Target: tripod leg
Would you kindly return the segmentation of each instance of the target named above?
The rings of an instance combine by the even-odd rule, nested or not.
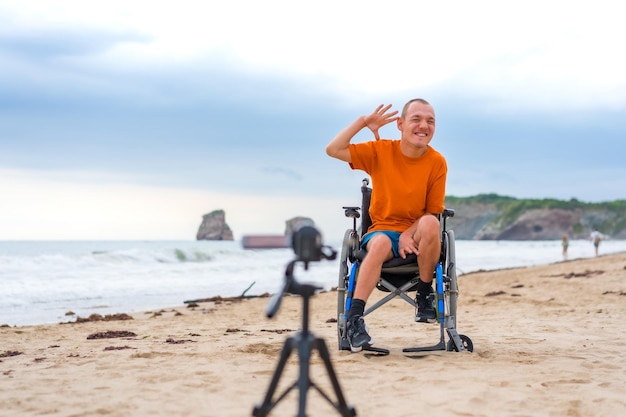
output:
[[[356,416],[356,411],[352,406],[348,406],[341,390],[338,379],[334,371],[327,346],[322,338],[315,338],[313,344],[313,348],[318,350],[319,354],[325,365],[326,369],[337,399],[337,403],[335,407],[341,414],[342,417],[351,417]]]
[[[266,417],[275,405],[272,401],[274,395],[283,371],[286,363],[290,356],[295,346],[295,341],[294,337],[288,337],[285,342],[282,349],[279,360],[268,389],[262,404],[254,407],[253,416],[258,417]]]
[[[298,417],[306,417],[306,403],[308,390],[311,384],[309,372],[310,370],[310,360],[312,348],[312,335],[297,334],[298,344],[298,349],[300,373],[298,381],[299,395],[299,400]]]

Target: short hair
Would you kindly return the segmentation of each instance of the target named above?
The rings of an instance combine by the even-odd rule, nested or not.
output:
[[[404,105],[404,106],[401,113],[401,119],[404,119],[409,106],[414,102],[418,102],[423,104],[432,106],[427,100],[420,98],[415,98],[410,100]]]

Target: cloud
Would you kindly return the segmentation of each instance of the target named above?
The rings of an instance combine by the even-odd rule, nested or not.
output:
[[[99,4],[65,0],[17,2],[0,1],[0,169],[34,173],[36,180],[20,182],[33,196],[38,187],[51,187],[68,197],[70,189],[90,196],[89,184],[116,201],[125,201],[132,194],[158,205],[160,193],[199,207],[197,195],[208,195],[256,207],[292,207],[299,216],[319,202],[332,212],[342,205],[359,204],[359,185],[364,174],[326,156],[323,148],[344,126],[384,102],[399,107],[412,97],[425,97],[434,104],[439,122],[433,145],[445,155],[450,169],[448,191],[457,196],[491,191],[514,196],[540,196],[589,200],[622,198],[626,126],[626,64],[618,53],[626,31],[612,2],[598,1],[592,9],[569,2],[511,4],[493,1],[430,3],[395,1],[381,5],[370,1],[318,2],[313,5],[282,0],[229,2],[184,1],[179,3],[109,1]],[[389,124],[380,131],[384,138],[398,138],[397,128]],[[193,190],[194,198],[175,194],[175,189]],[[364,130],[355,141],[370,140],[372,135]],[[17,198],[11,213],[21,213]],[[17,185],[8,191],[21,195]],[[54,177],[55,185],[44,182]],[[135,188],[123,191],[121,185]]]
[[[53,59],[77,57],[92,57],[114,48],[121,43],[133,42],[146,42],[150,39],[135,33],[122,33],[110,30],[87,29],[71,28],[40,29],[33,31],[32,30],[17,32],[13,31],[0,34],[0,48],[6,55],[29,60],[46,62],[50,64]]]
[[[350,102],[404,94],[408,91],[461,91],[498,102],[510,110],[540,105],[573,107],[624,106],[624,64],[616,53],[626,33],[613,2],[600,1],[592,8],[561,1],[546,4],[535,1],[514,5],[490,1],[427,5],[406,1],[394,1],[382,8],[372,2],[317,2],[314,7],[277,0],[260,3],[251,1],[215,4],[191,1],[175,7],[168,3],[110,2],[92,9],[78,2],[63,2],[53,7],[43,2],[30,2],[4,10],[9,15],[20,15],[21,19],[10,20],[7,31],[62,32],[84,31],[87,39],[115,41],[115,45],[83,65],[118,75],[154,73],[183,75],[202,86],[225,68],[242,78],[275,76],[280,79],[321,81],[316,86]],[[81,50],[80,43],[69,41],[71,48]],[[594,92],[594,103],[586,98]]]
[[[262,171],[273,176],[276,175],[283,176],[289,179],[297,181],[302,181],[303,178],[301,174],[293,170],[279,167],[263,167]]]

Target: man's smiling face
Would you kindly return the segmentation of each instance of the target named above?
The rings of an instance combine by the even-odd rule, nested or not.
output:
[[[417,101],[411,103],[408,107],[405,116],[397,121],[398,128],[402,133],[401,138],[405,145],[414,150],[424,152],[426,147],[432,139],[435,132],[435,116],[434,111],[431,105]]]

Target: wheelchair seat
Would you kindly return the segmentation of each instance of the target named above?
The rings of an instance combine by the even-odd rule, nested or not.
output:
[[[472,341],[466,335],[459,335],[456,329],[456,316],[458,291],[455,260],[454,232],[446,228],[446,219],[454,216],[454,210],[446,209],[440,214],[442,251],[434,273],[437,319],[440,325],[440,342],[432,346],[402,349],[406,352],[413,352],[439,350],[473,351]],[[362,237],[366,234],[372,223],[369,213],[369,208],[372,190],[369,186],[369,179],[362,179],[361,189],[362,199],[360,207],[353,206],[343,207],[346,216],[353,220],[352,228],[345,231],[341,252],[339,272],[337,320],[338,326],[338,345],[340,350],[350,350],[346,335],[347,315],[349,311],[358,273],[359,266],[367,253],[360,248]],[[410,254],[404,259],[396,257],[384,262],[376,288],[381,291],[390,293],[365,310],[364,315],[368,315],[394,298],[399,297],[416,309],[418,304],[408,293],[416,290],[419,274],[416,254]],[[385,349],[371,347],[365,350],[371,350],[385,354],[389,352]],[[446,345],[444,331],[448,333],[449,339]],[[357,221],[361,217],[361,225],[357,228]]]
[[[383,263],[381,273],[381,278],[393,283],[395,287],[398,287],[409,280],[413,278],[419,277],[419,271],[417,265],[417,255],[413,254],[409,254],[406,258],[395,257]],[[367,252],[362,249],[356,252],[355,257],[359,262],[362,262]],[[379,282],[377,288],[382,291],[389,292],[390,290]],[[417,288],[411,288],[407,291],[412,291]]]

